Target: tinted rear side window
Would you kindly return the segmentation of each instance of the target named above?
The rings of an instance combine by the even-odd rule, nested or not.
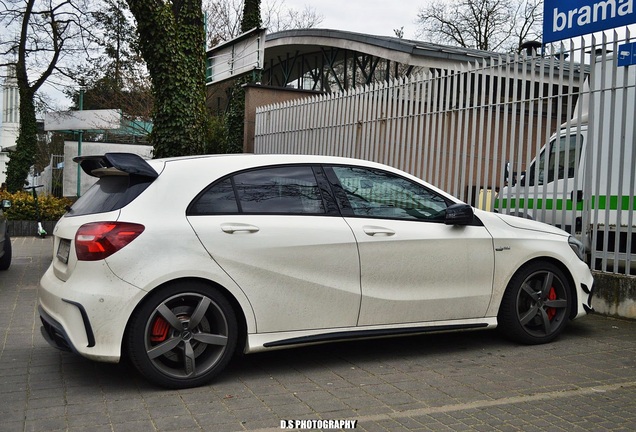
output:
[[[203,215],[247,213],[252,214],[325,214],[325,207],[320,189],[311,166],[291,166],[262,168],[236,174],[232,177],[212,185],[195,199],[188,209],[187,215]]]
[[[200,215],[217,214],[238,213],[238,206],[236,200],[234,191],[231,180],[229,178],[212,186],[193,203],[187,214]]]
[[[120,209],[130,203],[146,189],[151,184],[153,179],[149,179],[144,177],[123,175],[121,176],[108,176],[100,178],[83,196],[78,199],[67,214],[67,216],[76,216],[108,212]]]
[[[286,167],[262,169],[242,173],[235,176],[234,181],[241,207],[242,213],[308,214],[321,214],[325,212],[320,192],[312,168],[308,166],[286,166]]]

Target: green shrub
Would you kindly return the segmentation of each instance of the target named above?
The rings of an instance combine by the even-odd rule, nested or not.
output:
[[[31,192],[21,191],[13,193],[6,191],[0,191],[0,199],[7,199],[12,202],[12,206],[4,212],[9,220],[37,220],[34,199]],[[66,208],[71,205],[73,201],[67,198],[59,198],[49,195],[38,195],[38,202],[41,220],[57,221],[67,212]]]

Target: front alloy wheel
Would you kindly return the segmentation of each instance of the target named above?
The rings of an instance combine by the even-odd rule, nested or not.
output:
[[[147,379],[163,387],[176,388],[194,387],[206,383],[222,370],[228,363],[235,351],[237,338],[237,326],[235,314],[231,306],[224,297],[210,287],[197,284],[189,284],[189,286],[174,286],[152,295],[137,312],[132,321],[128,339],[128,349],[132,362]]]
[[[539,262],[522,268],[517,272],[508,285],[502,301],[498,317],[498,325],[500,330],[510,338],[519,342],[529,344],[537,344],[549,342],[556,338],[564,329],[568,321],[570,310],[570,289],[563,273],[555,266],[549,263]]]

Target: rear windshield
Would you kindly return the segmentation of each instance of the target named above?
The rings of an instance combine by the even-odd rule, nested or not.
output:
[[[88,191],[75,202],[66,216],[76,216],[108,212],[120,209],[130,203],[146,189],[151,184],[154,179],[136,176],[123,175],[121,176],[108,176],[100,178]]]

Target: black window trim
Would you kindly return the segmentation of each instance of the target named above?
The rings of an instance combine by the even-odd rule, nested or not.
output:
[[[402,179],[420,187],[424,188],[432,194],[443,199],[447,206],[455,204],[455,202],[415,181],[395,173],[375,167],[369,167],[362,165],[349,164],[303,163],[282,163],[248,168],[236,171],[219,178],[202,189],[191,201],[186,209],[186,216],[221,216],[228,215],[273,216],[277,215],[292,216],[309,216],[342,217],[395,220],[412,222],[444,224],[444,220],[408,219],[381,216],[355,215],[344,190],[332,168],[337,167],[350,167],[377,170]],[[290,166],[299,167],[311,167],[319,189],[326,213],[247,213],[243,212],[234,180],[234,176],[247,172],[268,169],[286,167]],[[211,188],[229,178],[231,183],[237,205],[238,212],[208,213],[194,213],[192,209],[196,201]],[[481,221],[475,216],[473,225],[482,226]]]

